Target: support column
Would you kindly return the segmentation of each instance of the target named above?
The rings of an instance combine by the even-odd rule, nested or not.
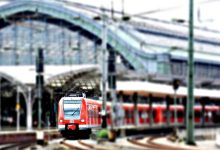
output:
[[[154,121],[153,118],[153,105],[152,107],[153,103],[152,105],[153,101],[151,93],[148,98],[149,98],[148,103],[149,101],[149,114],[150,122],[150,126],[152,126]]]
[[[0,77],[0,132],[2,129],[1,122],[2,118],[1,120],[2,116],[2,113],[1,115],[2,109],[2,101],[1,103],[2,99],[2,91],[1,86],[2,88],[2,81],[1,83],[2,77]]]
[[[48,49],[49,45],[49,41],[48,38],[49,40],[48,35],[49,37],[48,26],[47,20],[48,19],[44,18],[45,27],[44,28],[44,45],[45,59],[47,57],[48,59],[49,54],[48,56],[49,50]]]
[[[108,63],[108,68],[107,66],[108,70],[108,86],[111,93],[112,105],[112,120],[113,120],[112,124],[112,128],[117,127],[120,125],[121,119],[121,110],[119,109],[122,109],[120,105],[120,102],[119,104],[117,99],[116,92],[116,74],[115,57],[115,51],[111,49],[107,52],[109,52],[108,61],[107,59]],[[114,124],[115,123],[117,124]]]
[[[50,119],[55,121],[50,123],[52,124],[50,125],[56,125],[57,127],[57,115],[56,102],[54,98],[54,91],[52,90],[50,90],[50,95],[52,110],[51,108],[52,113],[51,111],[52,116],[51,114],[52,119]]]
[[[29,42],[29,63],[31,66],[34,62],[33,61],[33,23],[31,19],[29,19],[29,27],[30,25],[29,31],[30,29],[29,36],[29,40],[28,38]]]
[[[77,44],[78,56],[77,59],[78,57],[77,62],[79,64],[83,63],[80,61],[82,60],[81,57],[81,35],[80,31],[78,31],[77,38],[78,42],[77,40]]]
[[[18,35],[17,34],[18,30],[17,27],[18,29],[17,24],[16,22],[14,25],[14,36],[13,34],[14,38],[14,60],[13,64],[16,65],[20,64],[19,63],[19,58],[17,46],[17,42],[18,38],[17,37]]]
[[[167,126],[171,125],[170,124],[170,105],[171,101],[170,103],[171,100],[169,96],[166,96],[166,118]]]
[[[138,95],[136,91],[133,95],[134,111],[134,124],[137,126],[139,123],[138,108],[137,106],[138,102]]]
[[[17,86],[17,90],[16,101],[16,109],[17,113],[16,122],[16,130],[19,131],[20,129],[20,90],[19,86]]]
[[[174,126],[177,127],[176,124],[177,126],[178,121],[177,110],[176,105],[177,107],[177,101],[176,94],[178,89],[180,85],[180,82],[182,82],[178,79],[173,79],[173,83],[174,95],[174,100],[173,98],[174,102],[174,107],[175,105],[174,114]]]
[[[44,62],[43,53],[43,49],[39,48],[38,50],[38,54],[36,58],[36,71],[37,75],[36,78],[36,82],[37,90],[36,99],[38,102],[38,129],[41,129],[42,115],[42,110],[41,106],[42,106],[41,104],[43,96],[44,80],[43,71],[44,73]]]
[[[176,127],[178,123],[178,119],[177,116],[178,118],[177,113],[177,104],[176,91],[178,90],[174,90],[174,107],[175,105],[174,114],[174,126]]]
[[[103,21],[102,40],[102,128],[106,128],[107,126],[107,120],[106,105],[107,83],[108,85],[107,81],[108,75],[108,60],[107,62],[108,58],[107,41],[107,27],[104,9],[102,10],[103,12],[103,19],[102,17]]]
[[[65,33],[63,25],[61,24],[62,29],[61,38],[61,42],[62,40],[61,44],[62,58],[62,64],[64,65],[66,61],[65,56],[65,38],[64,40],[65,36]]]
[[[27,125],[27,130],[30,131],[32,130],[32,95],[31,90],[32,92],[31,87],[28,87],[28,97],[26,105],[27,109],[27,123],[26,121]]]
[[[190,145],[195,145],[194,128],[194,49],[193,44],[194,40],[193,27],[194,29],[193,22],[193,8],[194,8],[193,4],[193,0],[189,0],[189,38],[188,42],[189,46],[188,61],[188,85],[187,110],[187,134],[186,143]]]
[[[0,32],[0,49],[3,49],[4,41],[4,34]],[[0,52],[0,65],[3,65],[2,56],[2,52]]]
[[[4,41],[3,37],[3,33],[0,32],[0,47],[2,50],[3,43],[3,39]]]
[[[97,43],[98,42],[94,41],[94,64],[97,64],[98,62],[97,57],[98,59],[97,54],[98,54],[97,51]]]
[[[202,98],[200,101],[202,106],[202,110],[201,115],[202,123],[201,121],[203,127],[205,124],[205,100],[207,100]]]
[[[187,98],[185,98],[183,99],[184,113],[184,127],[186,127],[187,113]]]
[[[67,49],[68,55],[68,59],[67,63],[70,65],[74,64],[73,63],[73,54],[72,50],[73,52],[72,45],[72,40],[71,42],[72,38],[72,34],[68,34],[68,45]]]

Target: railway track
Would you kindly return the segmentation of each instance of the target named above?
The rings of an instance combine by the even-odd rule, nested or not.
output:
[[[191,147],[184,147],[176,146],[172,145],[174,146],[159,143],[154,141],[157,139],[162,137],[158,137],[154,136],[155,137],[151,137],[146,140],[146,142],[140,142],[139,140],[133,139],[127,139],[129,142],[135,145],[137,145],[150,150],[201,150],[201,148]]]
[[[27,148],[35,144],[36,143],[31,142],[29,143],[18,143],[8,144],[4,146],[4,145],[0,147],[1,150],[14,150],[18,149],[18,150]]]
[[[64,140],[59,143],[73,150],[84,150],[87,148],[82,148],[82,147],[71,144],[68,143]]]
[[[131,149],[140,150],[144,149],[149,150],[202,150],[202,148],[200,147],[195,147],[184,145],[174,145],[176,144],[170,145],[169,143],[157,142],[161,139],[159,138],[165,138],[163,137],[153,136],[146,139],[143,135],[143,137],[133,137],[126,139],[123,140],[128,142],[127,143],[125,142],[119,143],[121,142],[116,143],[106,142],[108,141],[101,143],[103,144],[99,144],[95,141],[84,141],[86,140],[68,141],[64,140],[60,143],[62,144],[70,149],[79,150],[89,150],[87,149],[96,150],[127,150]]]
[[[91,144],[84,142],[81,140],[77,140],[76,143],[78,144],[71,144],[67,143],[65,140],[60,143],[67,147],[74,150],[89,150],[87,149],[94,150],[110,150],[108,149],[95,144]]]
[[[129,142],[135,146],[143,147],[139,149],[154,150],[202,150],[198,148],[186,148],[171,146],[163,144],[159,144],[153,141],[157,138],[155,137],[150,137],[146,142],[146,143],[141,142],[137,140],[132,139],[128,139],[128,143]],[[82,140],[78,140],[77,139],[76,144],[71,144],[67,142],[64,141],[60,143],[62,144],[70,149],[77,150],[89,150],[87,149],[94,150],[112,150],[129,149],[125,147],[127,146],[117,146],[113,144],[112,145],[107,147],[108,146],[102,145],[92,144],[85,142],[83,142]]]

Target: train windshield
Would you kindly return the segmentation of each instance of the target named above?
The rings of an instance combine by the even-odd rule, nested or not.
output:
[[[64,100],[63,102],[64,114],[64,118],[67,119],[80,119],[80,115],[81,105],[82,101],[80,100]]]

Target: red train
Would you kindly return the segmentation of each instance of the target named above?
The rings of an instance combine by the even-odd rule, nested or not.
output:
[[[83,96],[79,96],[75,95],[73,96],[62,97],[59,102],[58,115],[58,127],[60,131],[64,136],[68,136],[68,134],[78,134],[79,132],[83,132],[89,134],[92,128],[97,128],[101,127],[101,106],[102,104],[100,100],[94,100],[86,98]],[[121,125],[127,126],[128,125],[134,125],[135,121],[137,121],[133,118],[137,118],[138,125],[149,125],[151,121],[152,125],[163,125],[167,123],[166,112],[167,114],[166,105],[164,104],[153,104],[151,114],[150,112],[150,108],[148,104],[137,104],[138,113],[135,114],[139,117],[134,117],[134,104],[130,103],[123,103],[119,105],[122,109],[121,114],[122,120]],[[174,116],[175,110],[177,113],[177,123],[184,123],[184,119],[185,113],[184,107],[181,105],[170,105],[169,109],[170,119],[170,124],[174,123]],[[220,109],[218,106],[205,106],[204,122],[210,124],[215,122],[215,116],[219,113]],[[201,124],[202,120],[202,106],[199,105],[194,107],[195,115],[195,124]],[[107,124],[110,125],[112,120],[110,115],[111,109],[111,104],[109,101],[107,104],[107,113],[108,111],[107,120]],[[150,114],[154,117],[150,122]]]

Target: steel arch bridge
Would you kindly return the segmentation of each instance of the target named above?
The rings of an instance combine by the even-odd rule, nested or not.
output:
[[[4,28],[12,24],[7,20],[14,19],[12,20],[22,21],[18,19],[23,19],[28,18],[27,16],[31,17],[36,20],[41,20],[40,15],[47,16],[51,17],[46,22],[53,24],[57,24],[58,20],[63,21],[63,25],[68,28],[69,23],[73,26],[69,30],[75,30],[80,29],[84,31],[84,35],[92,39],[96,38],[97,39],[102,39],[102,24],[99,23],[91,18],[87,17],[87,16],[72,9],[69,9],[63,6],[61,6],[56,3],[51,3],[39,1],[28,1],[22,0],[20,1],[15,1],[4,4],[0,7],[0,19],[1,17],[0,24],[1,24],[0,28]],[[143,56],[144,52],[142,52],[136,48],[132,46],[129,42],[124,40],[123,37],[111,30],[108,30],[107,37],[107,41],[108,45],[114,49],[121,56],[127,61],[131,68],[137,71],[142,71],[147,70],[146,66],[142,59],[137,56]],[[16,18],[16,15],[20,15],[24,18],[18,17]],[[37,17],[36,14],[41,14]]]

